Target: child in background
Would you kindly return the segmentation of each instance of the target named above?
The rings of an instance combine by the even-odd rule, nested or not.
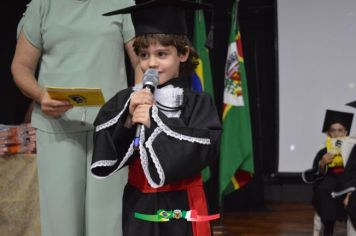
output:
[[[352,151],[354,146],[351,139],[347,137],[352,124],[353,114],[339,111],[327,110],[322,131],[327,134],[325,145],[317,154],[314,160],[312,169],[303,173],[303,180],[308,183],[313,183],[313,198],[312,202],[317,214],[316,219],[320,217],[322,224],[322,231],[324,236],[329,236],[333,235],[334,225],[336,221],[344,221],[348,218],[343,203],[340,199],[336,199],[332,197],[331,193],[342,188],[344,182],[346,170],[356,162],[356,151]]]
[[[348,164],[345,168],[345,172],[343,178],[342,184],[342,188],[337,192],[333,193],[335,195],[341,195],[336,197],[343,199],[342,200],[348,215],[347,230],[347,236],[356,236],[356,191],[355,193],[356,187],[356,161],[351,161],[351,159],[356,157],[356,137],[349,137],[353,147],[349,156]],[[345,105],[347,105],[356,108],[356,100]]]
[[[146,235],[155,236],[162,235],[181,236],[211,236],[209,220],[216,219],[218,215],[209,216],[200,171],[211,163],[217,156],[222,128],[217,112],[209,95],[192,91],[187,86],[187,80],[197,65],[197,55],[188,39],[185,18],[185,9],[205,9],[207,5],[185,1],[169,0],[144,1],[135,6],[112,12],[105,15],[131,13],[136,33],[134,49],[139,58],[139,64],[143,72],[157,72],[159,77],[159,84],[153,95],[150,90],[137,86],[121,91],[103,106],[95,122],[94,148],[92,166],[92,173],[98,177],[107,177],[124,166],[129,164],[129,179],[124,191],[123,204],[123,235],[128,236]],[[143,125],[140,131],[138,151],[134,149],[133,141],[137,124]]]

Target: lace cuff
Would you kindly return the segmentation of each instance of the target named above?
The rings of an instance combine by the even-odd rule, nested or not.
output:
[[[165,134],[174,138],[181,140],[188,141],[194,143],[198,143],[206,145],[210,145],[211,143],[210,139],[208,138],[203,138],[193,137],[181,134],[176,132],[172,130],[159,118],[158,114],[158,110],[157,106],[153,105],[152,110],[152,116],[154,120],[157,124],[162,130]]]
[[[106,122],[97,126],[96,125],[95,131],[98,132],[103,129],[105,129],[116,124],[126,109],[131,99],[132,95],[132,93],[129,98],[126,102],[123,109],[120,111],[118,115],[117,115],[113,118]]]

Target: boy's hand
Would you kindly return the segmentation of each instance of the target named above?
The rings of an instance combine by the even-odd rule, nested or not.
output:
[[[324,154],[321,161],[324,166],[332,162],[334,157],[333,154],[329,153],[325,153],[327,154]]]
[[[149,128],[150,126],[150,116],[149,111],[152,106],[153,105],[144,104],[142,105],[138,105],[134,111],[132,117],[132,123],[134,124],[138,124],[136,123],[142,124],[147,127]]]
[[[152,94],[149,89],[141,89],[141,90],[134,92],[129,105],[129,112],[132,117],[134,113],[134,112],[139,105],[148,105],[152,106],[154,103],[154,98]]]
[[[319,167],[321,172],[324,173],[325,171],[325,166],[329,163],[331,163],[334,157],[333,154],[329,153],[326,153],[326,155],[325,153],[319,162]]]
[[[349,199],[351,194],[351,192],[350,192],[346,194],[346,196],[343,201],[344,206],[347,207],[348,203],[349,203]]]

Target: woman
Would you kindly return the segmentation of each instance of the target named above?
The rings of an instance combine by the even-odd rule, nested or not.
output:
[[[40,201],[41,228],[42,236],[53,235],[70,236],[91,235],[116,236],[121,234],[121,203],[122,189],[126,181],[126,173],[119,174],[103,183],[99,183],[87,173],[87,166],[91,162],[93,120],[98,112],[98,108],[82,108],[74,107],[66,101],[50,99],[45,87],[97,87],[102,89],[106,101],[117,92],[126,87],[126,75],[124,61],[124,46],[130,58],[132,64],[136,66],[136,60],[132,48],[132,39],[135,34],[129,14],[104,18],[101,14],[113,8],[129,6],[131,2],[127,0],[106,0],[102,1],[92,0],[32,0],[19,26],[19,36],[12,65],[12,71],[15,82],[24,94],[36,102],[32,115],[32,124],[37,130],[37,147]],[[37,79],[35,76],[38,69]]]

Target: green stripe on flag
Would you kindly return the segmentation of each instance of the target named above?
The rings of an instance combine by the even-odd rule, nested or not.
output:
[[[193,44],[200,58],[200,64],[196,70],[196,73],[200,79],[203,91],[208,93],[213,99],[214,102],[214,93],[213,86],[211,69],[210,64],[209,52],[205,45],[207,39],[206,32],[206,27],[204,14],[203,10],[197,10],[195,12],[194,27]],[[202,172],[202,177],[204,182],[210,178],[210,168],[206,167]],[[196,0],[196,2],[203,2],[200,0]]]
[[[237,2],[234,2],[233,11],[229,41],[228,56],[227,54],[225,77],[224,99],[223,126],[224,130],[222,136],[220,157],[219,186],[219,194],[221,203],[223,196],[228,194],[235,190],[238,182],[233,182],[236,172],[240,170],[248,172],[252,174],[254,170],[253,165],[253,157],[252,134],[250,120],[247,80],[244,64],[242,49],[241,39],[237,21]]]

